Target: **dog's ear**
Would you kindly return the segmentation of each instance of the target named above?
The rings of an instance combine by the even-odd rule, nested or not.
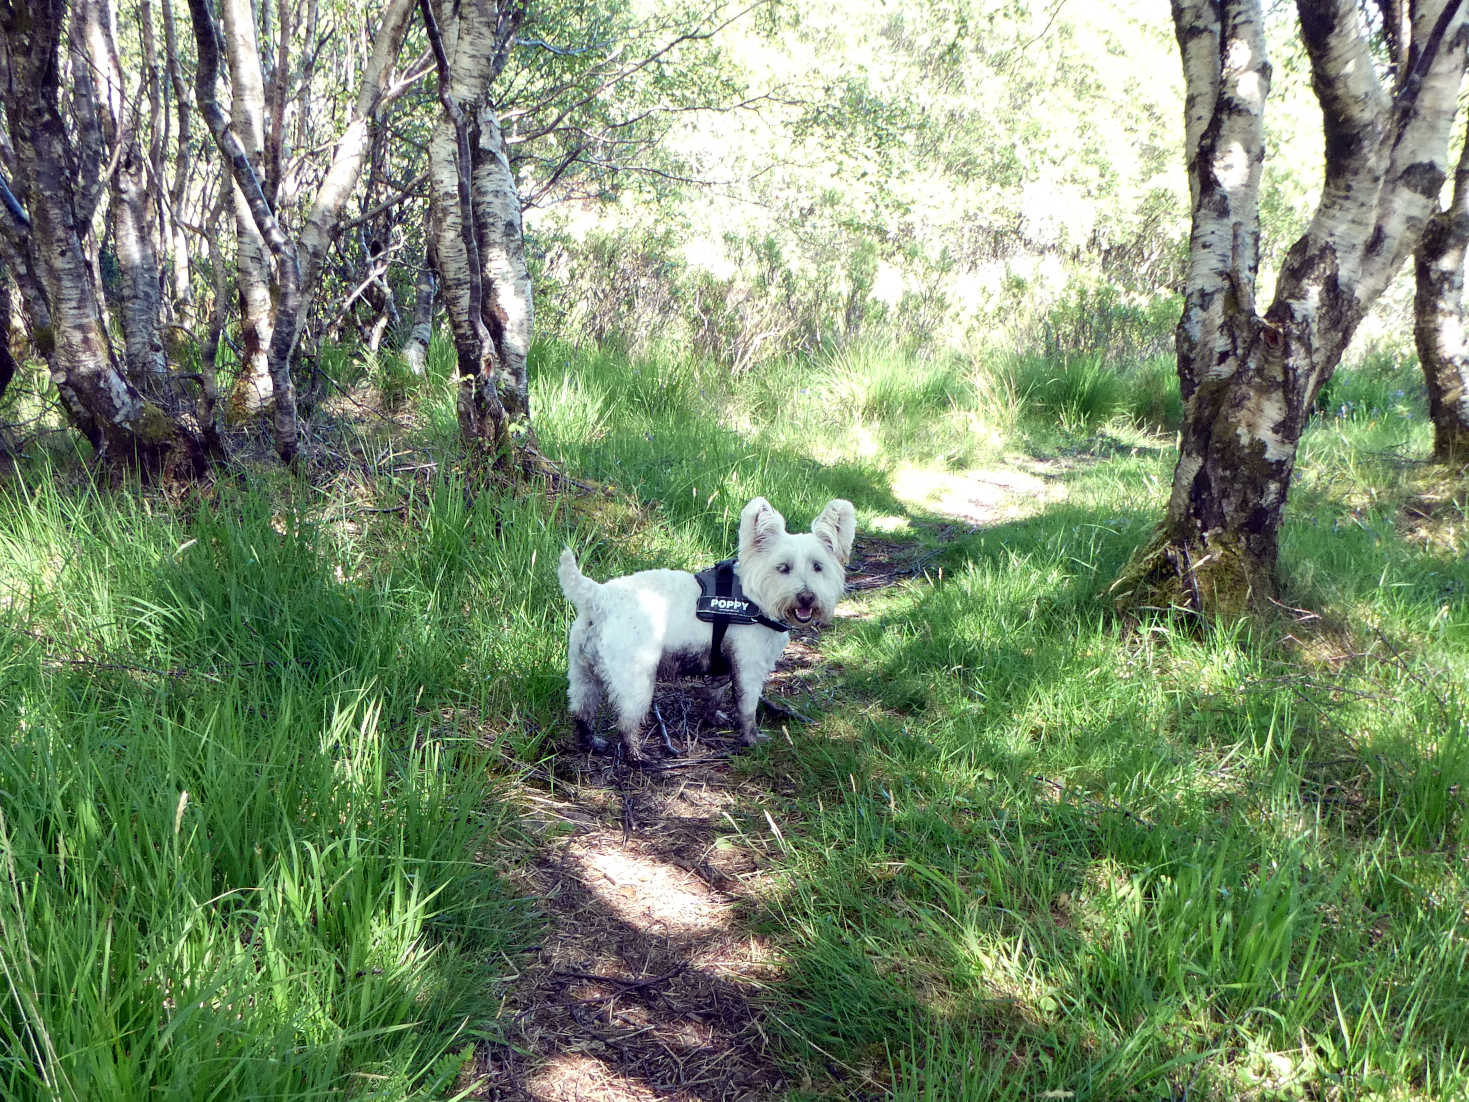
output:
[[[741,557],[746,557],[750,553],[768,549],[773,542],[786,534],[784,517],[762,497],[757,497],[747,504],[741,514],[739,533],[739,549]]]
[[[843,499],[835,499],[829,502],[813,524],[811,531],[831,552],[844,567],[849,560],[855,536],[855,511],[851,503]]]

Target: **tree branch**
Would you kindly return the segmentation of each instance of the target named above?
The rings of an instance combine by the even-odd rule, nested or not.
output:
[[[280,293],[277,311],[295,311],[299,308],[300,273],[296,251],[273,212],[241,142],[216,97],[219,67],[218,31],[206,0],[188,0],[198,56],[196,75],[196,98],[201,112],[245,199],[253,220],[277,260]],[[290,376],[290,361],[296,334],[292,326],[277,326],[273,333],[267,360],[274,390],[274,425],[277,451],[284,463],[293,463],[299,448],[294,386]]]
[[[16,224],[19,232],[28,232],[31,225],[30,219],[24,207],[14,195],[3,175],[0,173],[0,200]]]

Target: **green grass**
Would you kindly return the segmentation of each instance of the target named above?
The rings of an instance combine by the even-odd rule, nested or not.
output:
[[[1105,588],[1160,515],[1172,462],[1167,442],[1145,434],[1174,416],[1168,366],[927,357],[874,345],[811,364],[772,362],[739,378],[669,351],[644,358],[542,343],[532,365],[537,430],[548,455],[611,493],[552,499],[466,486],[445,464],[429,477],[379,459],[319,487],[254,472],[181,504],[46,469],[26,470],[0,490],[0,1090],[5,1097],[438,1097],[450,1094],[475,1038],[498,1036],[496,1006],[537,926],[511,880],[519,775],[551,753],[563,724],[565,610],[551,564],[569,542],[598,576],[650,565],[693,566],[727,553],[740,507],[757,492],[804,524],[835,494],[855,501],[861,542],[878,528],[926,556],[923,574],[858,596],[820,645],[827,687],[816,723],[740,757],[733,767],[769,792],[728,827],[763,856],[772,888],[748,917],[782,954],[764,1001],[798,1098],[854,1096],[911,1099],[1451,1099],[1469,1093],[1466,845],[1469,841],[1469,575],[1463,490],[1418,465],[1429,440],[1410,380],[1379,365],[1363,404],[1318,418],[1304,445],[1281,555],[1288,600],[1319,615],[1202,633],[1163,620],[1125,627],[1108,610]],[[977,530],[928,513],[894,491],[895,472],[1046,461],[1066,492],[1028,514]],[[437,342],[428,375],[407,385],[427,452],[453,454],[452,356]]]
[[[1326,618],[1196,634],[1161,620],[1129,632],[1106,611],[1105,587],[1160,514],[1171,462],[1166,446],[1116,448],[1121,423],[1176,424],[1177,385],[1165,360],[1113,373],[1089,359],[1080,363],[1007,362],[995,373],[1022,408],[1002,430],[1011,445],[1072,450],[1090,458],[1067,476],[1067,499],[1027,518],[943,541],[926,577],[861,600],[864,615],[823,639],[823,658],[842,671],[838,705],[792,746],[776,740],[741,764],[788,796],[773,801],[780,839],[752,818],[745,840],[762,846],[778,885],[756,920],[787,957],[771,1006],[790,1058],[814,1076],[844,1066],[846,1082],[901,1098],[1123,1098],[1455,1097],[1469,1087],[1461,1024],[1469,1003],[1465,876],[1469,611],[1463,558],[1403,532],[1403,507],[1420,496],[1419,470],[1401,458],[1427,451],[1421,409],[1387,404],[1370,415],[1323,417],[1308,437],[1282,561],[1289,595]],[[902,514],[919,534],[933,521],[892,496],[888,476],[915,451],[932,464],[963,454],[950,413],[982,416],[984,387],[898,359],[875,365],[871,350],[817,366],[803,388],[778,368],[747,381],[769,419],[739,433],[674,418],[646,421],[646,435],[672,434],[664,460],[614,428],[577,459],[696,525],[709,499],[668,493],[669,454],[687,485],[719,484],[720,529],[743,493],[850,493],[863,518]],[[930,429],[905,452],[877,431],[871,448],[859,428],[925,417]],[[721,479],[717,459],[742,454],[757,481]],[[619,406],[613,380],[600,409]]]
[[[1083,434],[1121,418],[1154,430],[1171,432],[1177,429],[1183,416],[1175,360],[1165,356],[1116,361],[1094,352],[1056,357],[1008,352],[995,357],[988,371],[1003,380],[1007,389],[1018,397],[1031,419],[1050,419],[1068,433]]]
[[[889,1069],[898,1097],[1030,1097],[1061,1089],[1083,1097],[1181,1097],[1287,1097],[1336,1083],[1348,1098],[1415,1083],[1421,1096],[1440,1096],[1432,1083],[1465,1085],[1458,1046],[1469,987],[1469,945],[1463,937],[1466,750],[1464,650],[1396,636],[1411,660],[1378,645],[1339,671],[1302,665],[1272,637],[1220,632],[1194,638],[1160,622],[1131,637],[1099,609],[1099,593],[1139,535],[1135,522],[1108,517],[1120,487],[1099,472],[1080,482],[1066,509],[975,536],[948,552],[943,582],[873,600],[871,617],[825,646],[863,705],[825,722],[823,746],[776,751],[773,772],[798,775],[803,793],[787,811],[808,841],[778,854],[787,876],[766,920],[771,931],[798,937],[788,998],[802,1026],[792,1048],[812,1041],[867,1069]],[[1416,624],[1432,619],[1432,589],[1417,591]]]
[[[494,1035],[497,977],[511,970],[504,957],[534,933],[514,892],[474,858],[487,840],[515,827],[495,782],[486,790],[487,734],[467,716],[489,715],[496,692],[483,689],[485,641],[466,649],[460,609],[478,590],[463,548],[493,531],[489,513],[461,511],[450,486],[418,506],[423,527],[390,564],[344,528],[352,511],[310,509],[279,486],[255,492],[223,488],[216,502],[173,515],[155,499],[41,481],[8,487],[0,501],[0,631],[5,637],[0,699],[0,976],[0,1093],[7,1097],[296,1097],[336,1094],[439,1098],[479,1036]],[[444,723],[440,711],[453,706],[467,718]]]

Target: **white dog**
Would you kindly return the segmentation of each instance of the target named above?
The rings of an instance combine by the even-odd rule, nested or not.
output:
[[[570,549],[562,552],[558,572],[561,589],[579,613],[570,631],[568,651],[569,703],[580,739],[596,748],[595,716],[604,694],[613,706],[624,752],[631,761],[641,761],[639,739],[652,701],[656,679],[729,668],[740,737],[747,746],[756,742],[755,718],[763,687],[789,640],[785,618],[801,624],[828,623],[845,586],[844,572],[855,538],[855,513],[850,501],[830,501],[807,534],[788,534],[783,517],[763,498],[755,498],[741,512],[734,595],[727,594],[728,574],[718,594],[702,596],[700,578],[683,570],[649,570],[599,583],[582,574]],[[737,617],[723,625],[707,621],[721,618],[728,607]]]

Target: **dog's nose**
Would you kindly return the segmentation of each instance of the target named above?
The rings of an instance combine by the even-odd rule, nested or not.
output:
[[[796,595],[796,601],[799,606],[803,608],[810,607],[816,600],[814,592],[808,589],[802,589]]]

